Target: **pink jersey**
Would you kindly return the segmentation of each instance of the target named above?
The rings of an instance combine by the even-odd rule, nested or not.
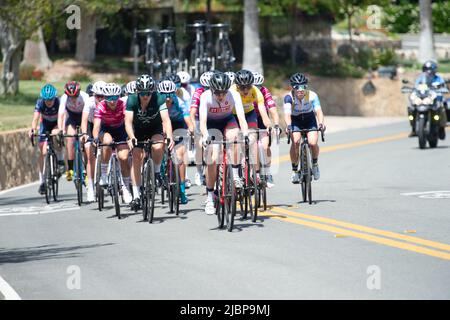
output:
[[[115,128],[119,127],[124,125],[125,113],[126,106],[123,101],[119,99],[117,102],[117,106],[115,110],[110,109],[107,105],[107,102],[104,100],[100,102],[95,110],[94,119],[101,119],[103,127],[104,126]]]
[[[200,97],[205,90],[207,90],[203,87],[199,87],[201,88],[197,88],[192,96],[190,109],[196,109],[196,118],[198,118],[199,114]]]
[[[266,111],[267,111],[271,108],[277,107],[276,106],[276,104],[270,92],[266,87],[262,86],[259,89],[263,95],[264,96],[264,100]],[[258,107],[256,103],[254,103],[254,107],[259,118],[259,111]]]

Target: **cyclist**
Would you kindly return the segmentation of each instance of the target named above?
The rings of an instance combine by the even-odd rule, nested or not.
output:
[[[181,83],[181,87],[182,87],[188,92],[190,97],[192,97],[195,91],[196,90],[194,86],[190,84],[191,77],[189,73],[185,71],[181,71],[176,74],[180,77]]]
[[[175,93],[177,89],[175,83],[169,80],[165,80],[159,83],[158,88],[159,96],[158,103],[161,107],[165,106],[168,110],[172,126],[172,130],[174,133],[178,130],[180,136],[184,136],[187,128],[191,132],[195,131],[189,113],[189,106],[188,101],[184,101],[179,97]],[[183,204],[187,204],[188,200],[185,192],[186,186],[186,165],[184,160],[186,156],[186,148],[184,143],[178,145],[176,148],[176,152],[180,169],[180,188],[181,192],[180,197],[180,202]],[[183,141],[178,141],[177,144]]]
[[[415,84],[416,86],[422,83],[431,88],[439,88],[446,87],[446,83],[444,79],[440,76],[436,74],[438,66],[435,61],[428,60],[423,64],[422,69],[423,73],[417,78]],[[446,134],[445,129],[447,121],[447,117],[446,113],[445,108],[442,108],[440,115],[439,137],[441,140],[445,139]],[[410,132],[409,137],[412,137],[417,135],[415,131],[415,120],[410,121],[412,129],[411,134]],[[416,110],[412,110],[408,107],[408,116],[413,115],[414,119],[416,118]],[[440,93],[437,98],[439,102],[443,102],[443,97]]]
[[[251,71],[243,69],[239,71],[235,74],[235,83],[230,90],[236,92],[240,95],[244,109],[246,121],[250,129],[258,129],[258,123],[257,114],[255,110],[258,109],[264,125],[267,128],[271,127],[271,122],[267,114],[264,102],[264,97],[260,91],[253,85],[254,81],[254,77]],[[255,143],[252,147],[252,153],[257,156],[257,146]],[[255,167],[259,172],[259,164]],[[255,109],[254,104],[258,106]],[[253,138],[257,137],[253,134]]]
[[[132,151],[133,158],[132,165],[133,198],[132,209],[139,209],[141,205],[140,195],[141,179],[141,170],[143,163],[144,153],[142,147],[136,144],[137,141],[143,141],[149,139],[155,141],[159,141],[163,140],[163,130],[169,140],[169,149],[173,148],[172,128],[167,107],[158,105],[158,95],[156,92],[156,84],[153,78],[146,74],[139,77],[136,81],[136,93],[130,95],[127,101],[125,125],[129,138],[129,147]],[[152,156],[155,166],[155,174],[157,186],[161,186],[162,181],[160,172],[161,168],[161,164],[164,152],[164,144],[156,144],[152,146]]]
[[[58,116],[58,111],[60,103],[60,100],[57,96],[57,90],[52,84],[45,84],[40,91],[40,97],[37,101],[35,106],[33,119],[29,133],[29,137],[32,138],[37,126],[38,122],[40,122],[39,134],[43,134],[46,132],[50,132],[55,135],[59,132],[57,124]],[[39,165],[39,178],[40,184],[38,192],[41,194],[45,193],[44,177],[43,175],[44,157],[46,156],[46,152],[47,143],[44,137],[39,137],[39,145],[40,153],[38,165]],[[58,165],[64,169],[64,164],[62,150],[61,148],[57,149]]]
[[[210,83],[210,90],[205,91],[200,98],[200,105],[199,109],[200,121],[200,127],[203,143],[207,142],[209,138],[208,130],[219,130],[224,138],[228,141],[234,141],[238,136],[240,127],[243,133],[244,137],[248,137],[248,126],[246,121],[241,99],[240,100],[239,94],[234,91],[230,90],[231,82],[230,78],[225,74],[221,72],[216,72],[211,76]],[[210,215],[215,213],[213,194],[216,180],[216,171],[218,160],[218,152],[212,152],[212,162],[207,164],[206,177],[207,193],[207,197],[205,209],[206,214]],[[234,155],[232,162],[233,170],[233,179],[236,187],[242,186],[242,182],[239,176],[237,155],[237,145],[233,145]],[[236,112],[239,126],[233,114],[233,110]]]
[[[284,109],[287,134],[291,134],[291,138],[293,142],[290,149],[290,155],[293,172],[291,178],[292,183],[297,184],[301,181],[298,173],[299,151],[301,136],[300,132],[291,132],[304,129],[318,129],[324,131],[326,128],[324,124],[324,116],[318,96],[313,90],[307,90],[308,86],[308,80],[303,73],[295,73],[290,78],[290,83],[292,90],[284,98]],[[312,150],[312,155],[313,161],[312,172],[315,180],[319,180],[320,174],[318,163],[319,152],[318,139],[318,131],[312,131],[308,133],[308,140]]]
[[[205,178],[202,165],[203,161],[202,156],[202,152],[201,133],[199,123],[199,113],[198,111],[200,103],[200,98],[203,93],[204,92],[209,89],[209,82],[211,77],[213,73],[212,71],[206,71],[201,75],[199,80],[202,87],[197,88],[194,93],[191,100],[190,111],[191,120],[195,125],[195,159],[196,167],[197,171],[195,175],[195,182],[197,186],[205,185]]]
[[[269,89],[262,85],[264,81],[264,78],[262,74],[258,72],[253,72],[254,78],[254,84],[260,91],[264,97],[264,103],[266,110],[270,115],[275,125],[274,126],[277,131],[278,135],[280,130],[279,123],[279,118],[278,113],[275,102],[273,98]],[[266,179],[268,188],[272,188],[274,185],[273,178],[270,170],[271,162],[271,151],[269,145],[269,138],[267,134],[266,134],[261,137],[262,144],[267,156],[267,163],[265,164],[266,168],[265,172],[267,176]],[[254,105],[257,114],[258,120],[258,129],[267,129],[263,122],[263,121],[259,112],[259,108],[257,108],[257,105]]]
[[[228,71],[224,73],[228,76],[229,76],[230,80],[231,79],[233,85],[235,82],[236,74],[232,71]]]
[[[89,102],[89,95],[83,91],[81,91],[79,82],[71,81],[64,86],[65,93],[61,98],[59,107],[58,124],[58,129],[64,133],[62,134],[75,135],[76,133],[76,127],[81,125],[82,114],[84,106]],[[67,155],[68,169],[66,173],[66,177],[67,181],[72,181],[73,171],[73,164],[75,155],[74,148],[74,138],[69,138],[66,145]],[[65,117],[67,113],[67,119]]]
[[[124,97],[123,95],[120,99],[126,104],[127,104],[127,100],[129,95],[134,94],[136,91],[136,81],[134,80],[129,82],[125,85],[124,92]]]
[[[89,83],[91,84],[88,84],[86,88],[86,93],[90,96],[88,97],[92,97],[94,95],[93,88],[93,84]]]
[[[98,145],[100,140],[104,144],[109,144],[113,142],[119,142],[126,141],[127,135],[125,128],[125,104],[119,99],[121,91],[121,87],[114,83],[107,83],[103,88],[104,100],[97,105],[94,116],[94,121],[93,136],[94,148]],[[122,187],[122,191],[124,202],[129,204],[132,200],[132,196],[128,189],[130,182],[130,170],[128,162],[128,155],[129,151],[126,145],[119,145],[117,148],[118,157],[122,174],[123,183]],[[107,175],[108,165],[112,152],[110,147],[105,147],[102,156],[100,185],[104,186],[108,184]]]
[[[85,144],[85,152],[87,159],[86,165],[87,181],[87,202],[95,202],[94,183],[94,176],[95,160],[94,149],[91,144],[93,136],[92,132],[94,125],[94,118],[96,106],[102,101],[104,100],[103,92],[106,82],[102,81],[98,81],[93,84],[92,88],[93,96],[89,99],[88,103],[84,106],[82,118],[81,129],[83,135],[80,140],[81,142]]]

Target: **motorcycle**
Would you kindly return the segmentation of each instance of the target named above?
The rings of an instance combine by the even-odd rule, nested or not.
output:
[[[443,87],[439,88],[433,84],[429,85],[424,83],[420,83],[414,87],[403,86],[401,92],[409,94],[409,107],[408,105],[409,120],[415,124],[415,131],[418,137],[420,150],[426,148],[427,140],[431,149],[437,147],[439,135],[439,129],[441,121],[442,121],[441,116],[444,109],[444,103],[438,97],[443,94],[449,92],[448,89]],[[408,80],[403,80],[403,84],[407,84]]]

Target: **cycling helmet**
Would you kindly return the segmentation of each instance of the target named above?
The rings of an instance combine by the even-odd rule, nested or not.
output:
[[[231,80],[225,73],[219,72],[215,72],[211,77],[210,82],[210,86],[213,92],[214,91],[225,91],[229,89],[232,83],[231,84]]]
[[[176,90],[176,86],[174,82],[170,80],[162,80],[158,85],[158,92],[168,94],[170,93],[174,93]]]
[[[186,84],[190,82],[191,77],[189,73],[185,71],[181,71],[176,74],[179,76],[179,77],[181,81],[181,84]]]
[[[210,82],[211,77],[213,74],[213,72],[211,71],[206,71],[201,75],[199,80],[201,85],[206,88],[209,88],[210,84],[209,82]]]
[[[93,89],[92,89],[94,94],[97,95],[103,95],[103,88],[106,84],[106,82],[102,81],[98,81],[93,84]]]
[[[136,81],[136,90],[137,92],[150,91],[155,91],[156,84],[155,83],[154,79],[147,74],[143,74],[145,75],[141,75]]]
[[[230,71],[225,72],[225,73],[228,77],[229,75],[230,80],[231,78],[232,83],[234,83],[235,79],[236,76],[234,72]]]
[[[94,92],[93,91],[93,84],[90,83],[86,88],[86,92],[90,97],[93,96]]]
[[[428,74],[426,75],[435,75],[437,70],[437,65],[434,61],[430,60],[428,60],[423,64],[422,71],[426,73]]]
[[[136,81],[130,81],[132,82],[128,82],[126,86],[126,92],[129,94],[134,94],[136,91]]]
[[[254,81],[254,77],[252,72],[244,69],[239,71],[236,74],[235,80],[236,84],[241,85],[253,85]]]
[[[40,94],[41,98],[45,100],[50,100],[54,99],[57,95],[57,91],[55,87],[54,86],[50,84],[47,84],[41,89]]]
[[[262,74],[258,72],[253,72],[254,80],[254,85],[257,85],[258,86],[263,84],[264,80],[264,78]]]
[[[67,83],[64,88],[65,94],[70,97],[76,97],[80,94],[81,88],[80,90],[80,85],[78,82],[74,81],[71,81]]]
[[[127,94],[126,89],[126,84],[123,84],[121,87],[121,92],[120,96],[123,97]]]
[[[120,96],[121,92],[121,88],[118,84],[114,83],[107,83],[103,88],[103,95],[106,96]]]
[[[305,74],[299,73],[294,73],[290,78],[290,84],[293,85],[305,85],[308,83],[308,79],[303,75]]]
[[[181,87],[181,81],[180,77],[176,74],[172,74],[170,75],[163,80],[169,80],[174,82],[177,88]]]

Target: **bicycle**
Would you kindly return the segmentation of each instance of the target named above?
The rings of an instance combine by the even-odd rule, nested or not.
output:
[[[160,70],[161,64],[158,54],[157,45],[156,46],[157,41],[156,41],[155,37],[158,31],[155,29],[145,29],[141,30],[135,30],[136,35],[140,34],[144,34],[146,37],[145,52],[144,57],[144,61],[147,66],[149,74],[154,77],[156,77],[156,71]]]
[[[211,25],[211,28],[217,28],[219,31],[218,38],[215,45],[215,57],[218,65],[224,70],[232,70],[233,66],[236,59],[234,55],[231,43],[229,37],[229,31],[231,31],[231,28],[229,24],[220,23],[218,24]]]
[[[115,142],[108,144],[99,143],[97,150],[101,149],[101,147],[111,147],[112,151],[111,157],[108,163],[107,180],[108,182],[107,189],[112,198],[114,204],[116,215],[120,220],[121,218],[119,199],[119,195],[122,196],[122,188],[123,184],[122,176],[119,163],[116,152],[117,146],[122,145],[127,145],[127,141],[122,141],[120,142]],[[96,183],[97,189],[103,187],[100,186],[101,166],[101,157],[97,157],[96,172]],[[99,199],[99,203],[101,202],[103,209],[104,199]],[[99,196],[103,196],[102,191]],[[98,153],[102,153],[99,150]]]
[[[155,171],[154,167],[154,163],[151,155],[152,151],[152,146],[155,144],[164,143],[164,141],[158,141],[147,140],[143,141],[137,141],[135,146],[143,148],[144,154],[143,165],[141,169],[142,197],[141,195],[143,215],[143,220],[152,223],[154,215],[154,207],[156,191]]]
[[[44,179],[45,195],[46,203],[50,205],[50,199],[53,194],[53,200],[57,203],[58,191],[58,185],[59,179],[61,175],[58,168],[58,161],[56,153],[54,149],[53,142],[53,137],[60,136],[60,134],[51,134],[50,132],[46,132],[43,134],[33,134],[30,139],[33,148],[35,145],[34,137],[45,137],[46,141],[47,141],[46,154],[44,161],[43,173]]]
[[[247,137],[244,142],[245,149],[244,154],[243,175],[243,187],[239,191],[238,196],[238,200],[240,203],[242,213],[243,211],[242,219],[246,219],[249,211],[251,215],[252,222],[256,222],[258,208],[257,204],[258,194],[259,193],[255,162],[250,159],[250,145],[249,140]],[[241,203],[244,202],[244,205]],[[253,132],[257,132],[256,130]]]
[[[179,215],[180,195],[180,175],[178,161],[174,159],[176,158],[176,153],[166,148],[161,168],[161,175],[163,181],[161,187],[161,194],[162,204],[166,203],[165,202],[165,193],[166,191],[169,203],[169,212]],[[174,137],[174,141],[179,141],[181,137]]]
[[[84,156],[83,158],[84,150],[84,144],[80,143],[80,137],[84,136],[80,132],[80,126],[76,126],[76,135],[63,135],[64,138],[75,138],[75,142],[74,146],[75,150],[74,167],[74,175],[73,179],[77,193],[77,201],[80,207],[82,203],[83,197],[82,187],[85,186],[85,175],[86,177]]]
[[[199,79],[200,75],[209,70],[214,69],[214,60],[210,51],[211,44],[206,43],[205,37],[205,33],[210,31],[209,25],[203,21],[198,21],[193,24],[186,25],[186,28],[191,28],[195,30],[195,37],[194,48],[191,52],[190,67],[190,72],[195,79]]]
[[[162,49],[161,56],[161,62],[162,76],[170,75],[170,74],[174,73],[178,70],[179,60],[177,56],[176,48],[172,36],[176,31],[172,29],[164,29],[159,32],[163,37]]]
[[[309,202],[309,204],[312,204],[312,189],[311,185],[312,179],[312,154],[310,145],[309,145],[307,133],[315,131],[321,131],[321,136],[322,142],[325,142],[324,138],[324,134],[323,130],[319,129],[304,129],[300,130],[289,130],[288,135],[288,145],[290,142],[291,133],[296,132],[301,132],[301,144],[299,149],[300,169],[300,179],[301,187],[303,202]]]

